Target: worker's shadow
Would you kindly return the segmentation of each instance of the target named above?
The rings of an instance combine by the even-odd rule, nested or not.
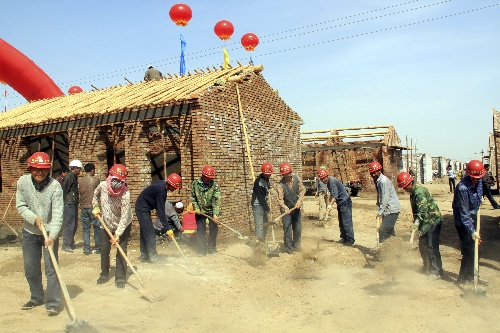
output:
[[[77,297],[77,296],[83,292],[83,289],[77,285],[66,285],[67,289],[69,294],[72,299]]]
[[[373,269],[380,260],[379,261],[378,255],[376,249],[372,248],[370,248],[360,245],[356,244],[354,247],[358,249],[363,255],[366,262],[363,268],[368,268]]]
[[[11,234],[7,234],[5,237],[1,238],[0,239],[0,245],[9,244],[14,243],[19,240],[16,236]]]

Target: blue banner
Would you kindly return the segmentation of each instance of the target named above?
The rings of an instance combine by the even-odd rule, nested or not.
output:
[[[186,43],[182,34],[180,34],[181,47],[180,64],[180,76],[185,75],[186,70],[185,63],[184,53],[186,45]]]

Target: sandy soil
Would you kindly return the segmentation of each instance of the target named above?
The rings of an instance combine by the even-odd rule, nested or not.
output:
[[[381,261],[375,259],[372,250],[375,245],[375,193],[362,192],[352,201],[356,242],[355,247],[345,247],[338,243],[339,233],[335,215],[326,228],[316,226],[318,203],[314,197],[307,197],[304,209],[303,245],[305,253],[268,258],[266,250],[252,248],[246,242],[234,237],[219,240],[218,254],[200,258],[186,245],[181,246],[187,260],[187,265],[173,244],[162,243],[157,249],[164,259],[162,264],[144,264],[139,262],[138,240],[133,239],[128,254],[144,280],[148,294],[165,298],[151,304],[139,293],[140,283],[132,273],[124,290],[115,289],[113,278],[104,285],[96,285],[100,267],[99,255],[83,256],[80,230],[77,238],[80,246],[75,253],[60,253],[60,265],[79,321],[88,321],[92,332],[160,332],[170,330],[177,332],[408,332],[499,332],[500,326],[497,315],[500,302],[499,212],[485,202],[481,217],[483,243],[480,270],[481,278],[490,285],[482,285],[487,297],[476,296],[470,285],[463,289],[456,284],[460,255],[458,238],[453,224],[451,208],[452,194],[448,193],[446,184],[442,180],[427,186],[438,202],[444,218],[441,240],[441,250],[445,274],[442,280],[435,281],[420,273],[421,261],[418,250],[412,250],[408,241],[410,237],[411,211],[408,195],[400,193],[403,211],[397,224],[397,236],[383,245]],[[43,306],[24,312],[20,308],[29,298],[29,289],[23,273],[21,248],[17,242],[0,246],[0,274],[3,288],[0,294],[0,332],[61,332],[70,321],[66,311],[54,317],[48,317]],[[276,228],[277,239],[282,242],[282,231]]]

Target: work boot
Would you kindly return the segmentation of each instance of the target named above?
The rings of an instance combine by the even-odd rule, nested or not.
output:
[[[20,308],[23,310],[29,310],[34,308],[35,307],[39,306],[43,304],[43,302],[39,303],[36,303],[30,300],[31,301],[29,301]]]
[[[126,288],[125,287],[125,282],[121,281],[117,281],[116,283],[115,281],[115,286],[120,289]]]
[[[59,314],[60,310],[60,309],[54,306],[51,306],[46,309],[48,315],[51,316],[55,316]]]
[[[109,278],[100,276],[96,282],[97,285],[100,285],[106,283],[108,279]]]

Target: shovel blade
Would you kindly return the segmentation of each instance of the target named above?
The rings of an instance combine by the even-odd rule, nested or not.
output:
[[[152,303],[153,303],[164,300],[167,297],[164,295],[162,295],[157,292],[154,292],[150,290],[142,288],[138,289],[139,293],[147,300]]]

